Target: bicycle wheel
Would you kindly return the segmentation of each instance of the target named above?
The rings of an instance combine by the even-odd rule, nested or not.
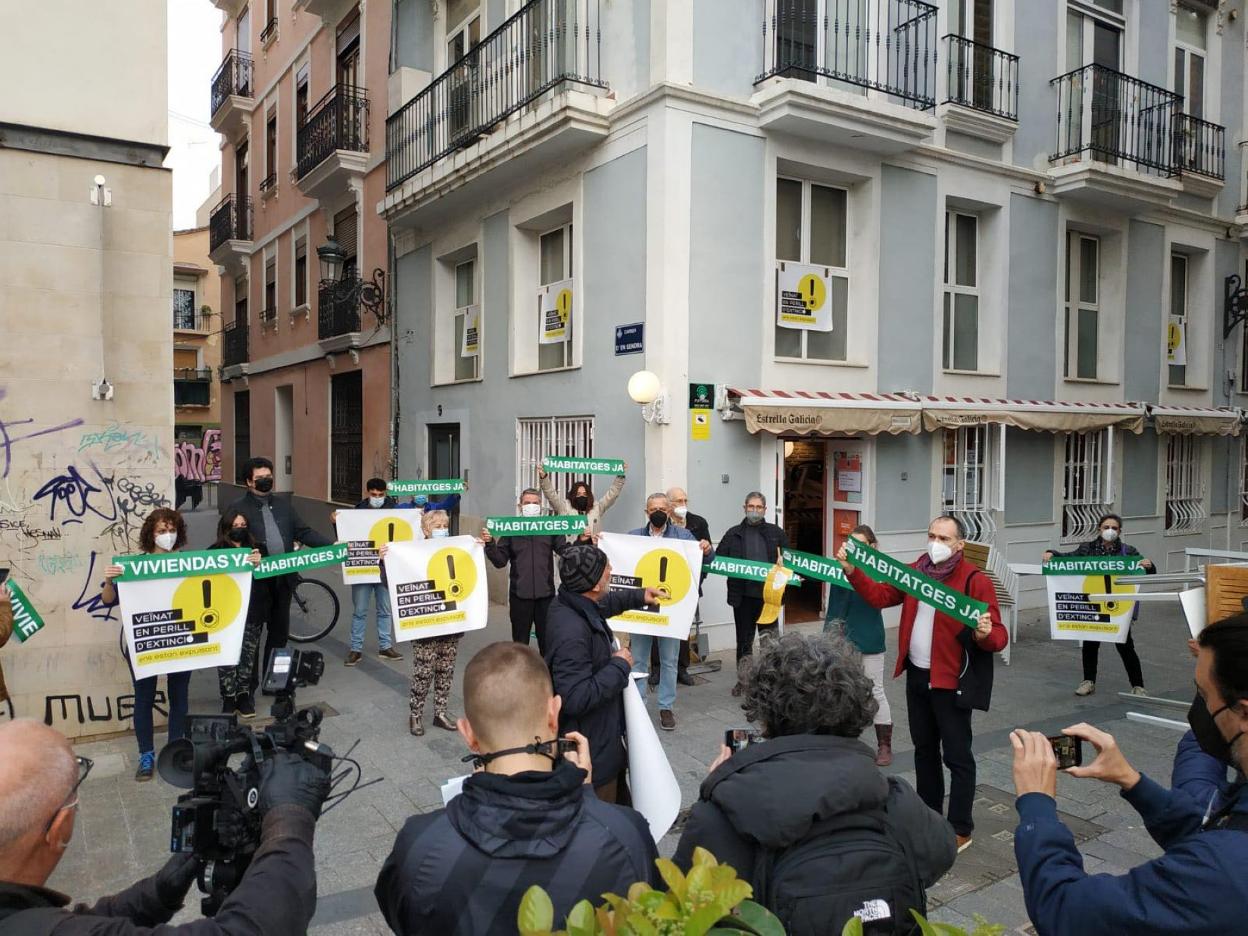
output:
[[[290,640],[299,643],[314,642],[329,634],[336,625],[340,607],[338,597],[330,586],[318,580],[301,577],[295,587],[290,608]]]

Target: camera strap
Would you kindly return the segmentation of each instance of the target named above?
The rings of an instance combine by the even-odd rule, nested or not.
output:
[[[557,746],[558,739],[543,741],[535,736],[534,742],[524,746],[486,753],[472,753],[462,758],[462,762],[467,763],[471,762],[476,767],[483,768],[495,759],[505,756],[516,754],[542,755],[548,757],[556,765],[559,759],[557,753],[552,753],[551,748]]]

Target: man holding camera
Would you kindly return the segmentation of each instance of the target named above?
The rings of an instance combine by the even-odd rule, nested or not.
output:
[[[0,936],[137,936],[155,927],[168,936],[259,936],[263,934],[305,932],[315,910],[316,884],[312,845],[316,819],[331,785],[327,772],[286,751],[264,762],[258,806],[263,818],[260,843],[242,880],[213,917],[173,927],[163,927],[180,909],[199,872],[199,861],[191,854],[174,854],[160,871],[114,896],[102,898],[94,906],[69,905],[71,899],[44,886],[60,861],[73,836],[80,786],[92,766],[90,760],[75,757],[67,740],[55,730],[32,720],[19,720],[0,726],[0,849]]]
[[[531,885],[547,890],[559,921],[582,899],[599,900],[603,893],[625,894],[638,880],[657,886],[656,849],[644,818],[631,809],[602,802],[592,792],[588,740],[573,731],[560,740],[558,730],[561,704],[541,657],[525,644],[499,641],[484,648],[469,662],[464,675],[464,716],[457,725],[478,766],[446,808],[408,819],[380,873],[374,894],[391,930],[404,936],[455,934],[471,936],[515,931],[520,900]]]

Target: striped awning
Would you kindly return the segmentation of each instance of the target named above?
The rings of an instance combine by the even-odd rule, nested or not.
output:
[[[1176,434],[1199,434],[1229,436],[1239,436],[1242,424],[1242,412],[1238,409],[1157,404],[1146,407],[1157,433]]]
[[[728,388],[728,396],[744,413],[747,429],[752,433],[765,431],[778,435],[832,435],[917,433],[922,429],[921,406],[915,397],[898,394],[868,394]]]
[[[1142,403],[1122,402],[1015,400],[1008,399],[942,396],[922,396],[923,426],[928,430],[983,424],[1001,424],[1034,431],[1063,432],[1088,432],[1112,427],[1140,434],[1144,429],[1145,407]]]

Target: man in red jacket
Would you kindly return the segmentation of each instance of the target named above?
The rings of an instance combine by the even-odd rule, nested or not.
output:
[[[993,668],[992,654],[1005,648],[1008,640],[991,580],[962,557],[966,531],[960,519],[943,514],[929,524],[927,552],[911,565],[920,572],[988,605],[989,610],[980,616],[978,627],[973,629],[887,584],[877,583],[847,563],[845,546],[837,554],[854,589],[876,609],[902,604],[896,676],[907,673],[906,690],[910,734],[914,749],[917,793],[930,808],[940,813],[944,803],[944,779],[941,757],[951,773],[948,819],[956,832],[959,852],[970,844],[973,830],[972,808],[976,782],[976,767],[972,750],[971,709],[988,710],[991,695]]]

